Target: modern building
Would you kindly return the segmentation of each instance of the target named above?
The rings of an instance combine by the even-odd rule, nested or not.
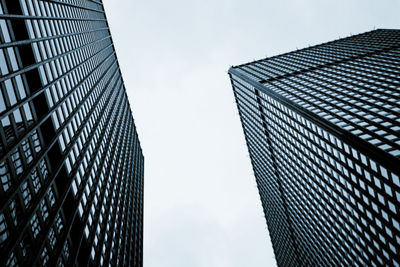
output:
[[[400,266],[400,42],[400,30],[375,30],[368,32],[230,68],[229,72],[250,156],[278,266]]]
[[[0,187],[0,266],[142,266],[143,206],[143,172],[144,160],[102,3],[98,0],[0,0]]]

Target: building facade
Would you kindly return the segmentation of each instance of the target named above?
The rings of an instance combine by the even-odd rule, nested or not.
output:
[[[101,0],[0,0],[0,224],[0,266],[142,266],[143,206],[143,176],[144,160],[138,137]]]
[[[375,30],[368,32],[230,68],[229,73],[265,215],[278,266],[400,266],[400,260],[400,43],[400,30]]]

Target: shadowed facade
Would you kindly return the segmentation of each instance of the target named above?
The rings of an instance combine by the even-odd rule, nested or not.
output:
[[[142,266],[143,206],[143,176],[144,160],[103,7],[102,1],[86,0],[0,0],[0,182],[0,266],[132,266]]]
[[[278,266],[399,266],[400,262],[400,180],[400,30],[376,30],[230,68],[229,73],[265,215]]]

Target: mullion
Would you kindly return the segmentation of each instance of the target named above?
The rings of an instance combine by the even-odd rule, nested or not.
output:
[[[375,191],[377,191],[384,195],[383,189],[376,188],[376,186],[371,182],[363,181],[367,184],[373,187]],[[312,143],[321,149],[321,150],[326,152],[327,151],[318,144],[314,143],[314,141],[309,139],[306,135],[305,137],[304,134],[300,133],[302,136]],[[332,169],[336,169],[335,166],[331,166],[330,162],[325,160],[325,159],[319,157],[319,155],[315,155],[327,165],[331,167]],[[378,207],[379,205],[381,210],[382,209],[389,213],[392,213],[387,210],[385,206],[383,206],[379,201],[378,203]],[[294,136],[289,132],[285,130],[291,137],[295,139],[299,142],[303,143],[300,141]],[[348,169],[347,164],[346,166],[348,170],[350,174],[351,173],[352,173],[358,176],[357,172]],[[359,189],[358,185],[354,186],[354,182],[352,181],[348,181],[353,184],[353,188],[355,188]],[[360,190],[365,194],[368,195],[368,191],[366,189],[362,189],[364,190]],[[362,199],[357,197],[360,201],[358,202],[363,203]],[[352,192],[346,192],[351,195],[352,195]],[[357,161],[356,159],[352,158],[353,161]],[[289,125],[288,125],[291,129],[293,127]],[[372,210],[373,214],[374,213],[376,211]],[[368,216],[366,220],[369,220]],[[286,122],[285,120],[285,124],[287,124]],[[307,128],[306,126],[303,127]],[[298,131],[295,132],[299,133]],[[311,161],[313,161],[312,158]],[[356,209],[357,211],[357,206]]]
[[[399,165],[392,164],[392,162],[398,160],[392,156],[385,153],[366,141],[354,135],[350,134],[334,124],[322,118],[316,119],[312,112],[300,106],[287,98],[282,96],[277,93],[267,89],[265,86],[250,79],[238,72],[231,68],[230,72],[234,74],[239,78],[245,81],[256,88],[258,88],[265,94],[271,97],[285,106],[290,109],[298,113],[302,116],[336,136],[338,136],[348,143],[352,143],[356,144],[357,149],[362,152],[366,154],[370,154],[374,160],[378,162],[383,166],[388,169],[394,171],[399,168]],[[354,143],[354,140],[357,140],[357,143]]]
[[[113,131],[114,132],[110,132],[110,137],[109,135],[107,144],[110,144],[111,137],[116,129],[118,129],[114,141],[117,144],[113,146],[109,146],[112,147],[112,157],[115,155],[116,149],[118,142],[119,137],[125,130],[129,122],[129,117],[126,112],[127,109],[126,100],[124,97],[121,101],[123,103],[123,107],[121,107],[123,111],[124,117],[120,119],[118,123],[119,127],[112,127]],[[93,218],[95,218],[93,222],[91,227],[98,225],[99,225],[99,221],[101,216],[101,207],[103,206],[104,200],[104,195],[106,188],[106,183],[104,183],[101,193],[101,201],[97,204],[99,208],[97,208]],[[96,229],[95,231],[91,230],[89,236],[87,239],[90,246],[92,248],[94,240],[94,237],[97,233]],[[99,175],[105,166],[104,163],[101,168],[98,169],[98,175]],[[105,155],[107,150],[103,151],[104,155]],[[110,162],[110,167],[112,164],[112,162]],[[88,216],[84,216],[85,219]],[[90,257],[87,259],[90,260]],[[91,199],[93,199],[93,195]]]
[[[114,206],[113,211],[111,229],[111,233],[113,233],[113,236],[115,232],[114,232],[117,214],[117,211],[119,207],[120,199],[121,194],[117,193],[117,200],[115,200],[113,206]],[[125,194],[126,189],[126,185],[127,179],[123,179],[122,175],[122,171],[120,171],[118,177],[119,175],[118,182],[118,190],[113,192],[120,192],[120,189],[122,185],[123,191],[124,189],[123,194]],[[111,244],[110,242],[106,252],[106,256],[105,261],[106,265],[109,263],[110,259],[111,252],[113,248],[109,245]],[[123,144],[123,150],[122,154],[126,154],[126,147],[127,145],[125,141]],[[126,139],[126,135],[124,135],[124,140]],[[121,162],[119,159],[118,161],[119,165]],[[111,237],[113,241],[115,241],[113,237]]]
[[[34,16],[28,15],[10,14],[0,14],[0,19],[11,20],[9,19],[20,20],[27,20],[25,19],[34,20],[52,20],[57,21],[55,20],[64,21],[99,21],[106,22],[106,19],[90,18],[86,18],[74,17],[76,18],[70,17],[62,17],[42,16]]]
[[[76,91],[74,89],[78,88],[94,73],[90,73],[79,82],[79,83],[60,99],[59,98],[58,102],[51,107],[47,115],[44,116],[37,121],[37,125],[32,125],[31,129],[28,129],[25,134],[21,137],[19,141],[14,141],[12,147],[19,146],[23,138],[29,135],[34,131],[38,129],[41,124],[63,103]],[[29,103],[37,96],[43,92],[48,88],[50,91],[51,86],[55,86],[61,79],[69,75],[89,61],[86,61],[79,65],[78,65],[62,76],[58,77],[58,79],[51,82],[44,87],[40,89],[29,97],[26,98],[19,103],[17,103],[11,108],[2,114],[0,114],[0,117],[4,117],[10,114],[18,108],[22,107],[25,103]],[[98,66],[99,67],[115,54],[115,52],[110,53]],[[10,151],[6,152],[0,156],[0,161],[9,156]],[[94,58],[98,54],[94,54],[90,59]],[[111,65],[115,63],[115,59],[114,61]],[[108,46],[108,48],[112,46]]]
[[[38,193],[38,196],[36,198],[36,204],[32,205],[29,215],[27,217],[27,221],[29,222],[32,216],[38,208],[38,204],[46,194],[47,190],[51,185],[54,182],[55,178],[63,165],[63,163],[58,166],[58,167],[54,172],[54,174],[52,178],[48,180],[47,185],[43,185],[42,190],[43,193]],[[88,113],[85,121],[81,124],[80,128],[75,134],[74,139],[77,139],[80,135],[84,128],[87,124],[92,112],[96,109],[100,99],[102,99],[103,93],[107,90],[103,90],[95,104],[92,107],[91,112]],[[63,129],[64,128],[59,128],[62,130],[57,133],[52,142],[48,147],[45,152],[42,153],[42,155],[47,155],[48,150],[54,145]],[[19,240],[20,236],[24,231],[29,223],[24,224],[19,226],[19,228],[23,227],[22,231],[18,231],[18,233],[15,239]],[[14,191],[10,198],[7,197],[5,205],[1,208],[4,209],[10,200],[18,191]],[[2,249],[10,252],[12,248],[6,249],[12,245],[8,244],[11,242],[9,239],[7,247]],[[72,148],[70,145],[64,155],[64,159]],[[21,183],[27,179],[25,175]],[[65,125],[70,121],[65,121],[64,124]],[[78,105],[77,109],[80,107]],[[17,190],[20,187],[18,186]],[[117,71],[114,73],[118,73]],[[87,101],[87,99],[84,100]],[[16,245],[12,246],[13,247]]]
[[[104,13],[104,11],[81,6],[82,5],[77,5],[69,3],[58,1],[60,0],[42,0],[40,1],[45,1],[53,4],[56,5],[66,6],[79,9],[82,10],[82,9],[85,10],[91,11],[93,12]]]
[[[303,171],[306,172],[306,170],[305,168],[304,170],[302,166],[298,165],[293,165],[293,168],[299,168],[303,169]],[[296,158],[300,160],[300,161],[307,166],[306,162],[304,162],[304,160],[298,157]],[[310,160],[309,156],[303,152],[299,152],[301,153]],[[346,210],[344,206],[342,206],[342,210]],[[341,196],[340,192],[338,192],[335,190],[339,196],[340,194]],[[291,155],[287,155],[290,157],[292,157],[292,154],[289,154]],[[301,151],[301,149],[298,149],[298,151]],[[364,235],[360,234],[358,235],[362,236]],[[374,248],[375,250],[375,246],[371,246]],[[370,243],[372,242],[368,242],[366,243]],[[299,140],[296,141],[300,142]],[[319,178],[323,179],[322,177]],[[354,216],[349,216],[352,217]],[[279,139],[278,137],[277,139]],[[331,178],[333,178],[332,176]]]
[[[339,192],[337,192],[335,188],[331,189],[333,188],[330,189],[334,190],[339,196]],[[263,161],[261,162],[260,163],[260,164],[264,164],[265,162]],[[255,141],[257,139],[254,139],[253,143],[254,142],[257,143],[257,141]],[[330,204],[328,200],[326,203],[327,204],[329,205]],[[336,208],[334,207],[332,208],[336,210]],[[340,232],[340,229],[338,229],[338,232]],[[366,259],[367,263],[369,259]],[[321,181],[323,178],[320,177]],[[277,151],[275,151],[279,153],[281,152]],[[297,167],[299,166],[295,166],[293,167]],[[327,194],[330,192],[326,192]],[[361,234],[358,235],[362,236]],[[320,196],[322,197],[321,194]],[[362,245],[361,243],[360,245]]]
[[[122,228],[123,218],[121,217],[125,216],[124,221],[126,221],[126,216],[123,215],[127,214],[123,212],[126,207],[127,197],[129,193],[129,188],[130,188],[127,184],[131,185],[131,181],[128,177],[128,179],[124,179],[124,192],[122,195],[121,202],[118,206],[121,208],[121,212],[119,214],[121,215],[119,221],[118,221],[116,238],[118,244],[121,240],[121,233],[123,230]],[[121,246],[119,244],[117,247],[116,258],[117,261],[119,257],[120,258],[122,252],[122,256],[124,255],[124,251],[121,250]],[[127,161],[123,161],[122,172],[123,177],[126,177],[127,171]],[[125,241],[124,241],[126,236],[125,235],[121,242],[122,244],[122,248],[125,248]],[[128,153],[125,149],[125,153],[124,155],[126,159],[128,157],[127,153]],[[121,264],[121,260],[123,263],[123,258],[122,258],[118,264]],[[126,225],[123,225],[124,229],[126,229]],[[129,149],[129,142],[127,145]]]
[[[111,193],[106,197],[104,196],[106,189],[106,185],[105,185],[103,190],[102,195],[103,196],[101,206],[106,205],[106,206],[103,218],[108,218],[111,207],[112,192],[116,189],[117,185],[116,186],[117,180],[116,178],[112,180],[112,184],[110,187],[110,191]],[[113,146],[113,149],[111,153],[110,160],[110,164],[107,168],[106,172],[108,177],[111,177],[111,173],[115,171],[110,170],[113,165],[112,163],[115,156],[115,151],[117,148],[120,155],[122,148],[123,150],[123,145],[121,141],[121,143],[117,142],[117,145]],[[105,235],[107,234],[105,230],[103,229],[99,238],[99,239],[97,247],[98,247],[100,251],[102,251],[104,243]],[[97,264],[96,262],[97,266],[100,260],[100,257],[97,258]],[[105,223],[103,228],[107,227],[107,223]],[[118,163],[114,161],[114,165]],[[114,206],[116,205],[114,202]]]
[[[63,128],[61,127],[56,133],[54,138],[53,139],[44,151],[42,150],[40,155],[37,159],[36,163],[34,163],[31,167],[31,169],[35,168],[50,149],[53,145],[58,139],[63,130]],[[8,197],[4,200],[2,202],[0,207],[0,211],[2,211],[7,204],[8,206],[9,199],[10,199],[14,196],[16,191],[19,187],[18,185],[13,191],[8,193]],[[89,98],[86,98],[78,104],[75,108],[73,112],[80,110],[80,107],[87,103],[88,99]],[[21,175],[21,177],[25,177],[19,182],[22,183],[26,178],[26,177],[30,172],[32,170],[26,170],[25,173],[26,175]],[[70,122],[73,116],[70,116],[69,118],[65,120],[62,126],[66,125]],[[96,86],[94,86],[90,92],[87,94],[90,95],[95,91]],[[102,92],[98,98],[97,102],[97,104],[100,99],[105,90],[102,90]],[[118,73],[116,68],[114,72],[111,77]],[[111,66],[115,66],[116,58],[111,65]],[[47,117],[51,116],[51,113],[48,113],[49,114],[45,116],[47,120]],[[112,69],[111,67],[107,69],[106,73]],[[39,127],[35,127],[32,131],[36,130]],[[58,107],[59,106],[55,106],[54,105],[53,110]],[[112,81],[110,80],[107,82],[109,83]],[[81,124],[81,128],[83,124]]]
[[[114,222],[110,224],[113,229],[113,224],[115,224],[115,219],[119,197],[119,193],[117,197],[113,197],[113,193],[109,194],[109,200],[107,203],[106,216],[104,217],[111,217],[110,221]],[[110,243],[113,239],[113,234],[111,234],[111,238],[110,236],[111,241],[110,242],[106,244],[103,243],[105,238],[106,233],[104,232],[101,237],[100,240],[99,246],[102,247],[105,245],[106,250],[104,255],[106,264],[108,262],[108,258],[110,253]],[[121,172],[119,172],[118,177],[115,178],[115,181],[113,185],[113,189],[112,192],[117,192],[119,192],[121,185]],[[119,164],[120,166],[120,162],[118,159],[116,162],[115,160],[116,172],[118,169]],[[126,144],[121,143],[120,146],[120,150],[124,151],[125,148],[124,148]],[[113,231],[109,231],[107,234],[109,233],[113,233]],[[112,214],[111,212],[110,214],[111,210],[112,208]],[[119,152],[122,153],[124,152]]]
[[[68,190],[65,190],[62,197],[60,198],[62,202],[58,207],[58,209],[54,211],[53,210],[52,217],[49,219],[51,220],[48,224],[48,228],[45,229],[47,230],[43,230],[42,233],[43,235],[43,231],[47,233],[51,226],[53,225],[56,214],[58,214],[60,207],[61,209],[62,204],[65,200],[66,195]],[[90,116],[86,117],[86,122],[83,122],[85,123],[81,125],[82,127],[80,131],[78,130],[76,135],[74,136],[74,140],[71,141],[71,143],[78,138],[81,134],[82,130],[85,127],[88,120]],[[64,158],[68,155],[68,151],[71,150],[71,149],[73,145],[68,146],[68,150],[65,154]],[[61,164],[58,168],[57,172],[59,171],[62,166]],[[51,182],[49,184],[51,185],[54,179],[55,178],[53,178]],[[101,116],[99,116],[98,121],[101,119]],[[103,112],[104,114],[104,110],[103,108]],[[53,176],[55,177],[57,175]],[[44,236],[47,237],[47,235]]]
[[[328,72],[335,73],[330,69],[334,69],[338,67],[337,65],[332,65],[328,67],[330,68],[321,68],[320,70],[316,70],[317,73],[321,73],[323,75],[324,72]],[[288,65],[292,65],[293,61],[289,59],[287,59],[284,63]],[[355,62],[353,61],[348,61],[350,62],[345,62],[345,64],[352,64]],[[306,61],[308,62],[314,62],[311,60],[313,59]],[[374,98],[374,96],[369,96],[370,98]],[[344,71],[345,73],[347,72],[351,73],[348,71]],[[327,76],[330,77],[332,80],[332,76]],[[343,75],[343,72],[341,72],[341,75]],[[337,78],[335,75],[334,78]],[[388,94],[388,96],[392,96],[390,95]],[[381,92],[384,94],[386,93]],[[372,76],[371,78],[373,78]]]
[[[93,128],[87,141],[85,142],[84,147],[74,165],[76,165],[82,162],[80,159],[84,157],[84,156],[88,150],[88,146],[93,138],[96,132],[99,128],[99,124],[106,113],[105,112],[109,107],[114,105],[110,105],[111,101],[108,104],[102,108],[102,114],[97,119],[96,125]],[[96,158],[103,139],[97,141],[96,148],[96,152],[92,154],[90,162],[91,162],[87,169],[83,178],[84,184],[79,186],[80,188],[76,195],[75,199],[77,199],[77,205],[80,200],[84,192],[85,186],[87,183],[87,179],[89,175]],[[59,257],[59,253],[61,253],[62,249],[72,227],[72,223],[76,216],[77,210],[76,208],[72,215],[68,220],[64,234],[59,243],[60,244],[53,255],[53,259],[50,259],[50,261],[55,261],[55,259]],[[59,210],[55,211],[58,213],[62,206],[65,200],[66,196],[70,189],[70,184],[67,189],[61,198],[61,202],[59,206]],[[69,177],[73,179],[78,171],[78,166],[73,166],[73,172],[69,173]],[[114,104],[116,104],[116,102],[120,98],[120,94],[114,95],[115,91],[111,90],[113,95],[114,100]],[[101,135],[104,139],[104,133],[107,128],[104,124]],[[109,112],[107,122],[113,114],[114,116],[114,112]],[[92,187],[92,192],[96,190],[96,186]],[[68,146],[72,148],[75,143]],[[88,199],[87,206],[90,206]],[[98,185],[99,178],[96,183]],[[37,258],[33,260],[37,262]],[[69,155],[66,152],[65,155]],[[97,170],[101,170],[100,168]],[[52,225],[53,223],[49,224]]]
[[[384,195],[385,195],[384,190],[377,188],[376,187],[372,182],[368,182],[364,181],[364,182],[373,187],[375,191],[379,192]],[[321,160],[332,169],[336,169],[335,166],[331,165],[329,161],[327,161],[324,159],[320,158],[320,160]],[[318,144],[314,143],[312,139],[308,138],[308,137],[301,133],[302,136],[312,143],[317,146],[321,149],[321,148]],[[378,203],[378,207],[379,205],[381,210],[382,209],[386,211],[390,214],[390,211],[387,210],[385,206],[382,206],[379,201]],[[297,140],[297,142],[301,143],[303,143],[299,140],[289,132],[285,130],[285,132],[289,134],[293,138]],[[357,172],[353,171],[355,170],[350,170],[346,164],[346,167],[349,172],[354,174],[358,176]],[[368,191],[366,190],[360,190],[367,195],[368,195]],[[354,187],[354,182],[352,181],[349,183],[353,183],[353,188],[359,188],[356,186]],[[362,204],[362,199],[357,197],[360,201]],[[359,161],[353,158],[352,158],[353,161]],[[327,151],[326,150],[322,148],[323,151]],[[369,172],[372,172],[370,171],[372,170],[368,169]],[[352,193],[346,192],[351,195]],[[308,159],[312,161],[314,160],[310,159]],[[373,210],[372,212],[374,213],[375,211]],[[298,122],[296,123],[300,123],[301,124],[302,123]],[[306,126],[303,127],[307,128]],[[286,121],[285,124],[287,124]],[[288,125],[289,127],[291,126],[289,125]],[[366,169],[365,166],[364,169]],[[307,155],[306,156],[309,158]]]

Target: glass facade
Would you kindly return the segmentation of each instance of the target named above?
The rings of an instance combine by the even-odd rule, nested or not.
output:
[[[143,206],[143,177],[144,159],[109,30],[102,2],[97,0],[0,0],[0,266],[142,266]]]
[[[400,30],[377,30],[230,68],[229,72],[250,156],[278,265],[287,266],[400,266],[400,75]]]

